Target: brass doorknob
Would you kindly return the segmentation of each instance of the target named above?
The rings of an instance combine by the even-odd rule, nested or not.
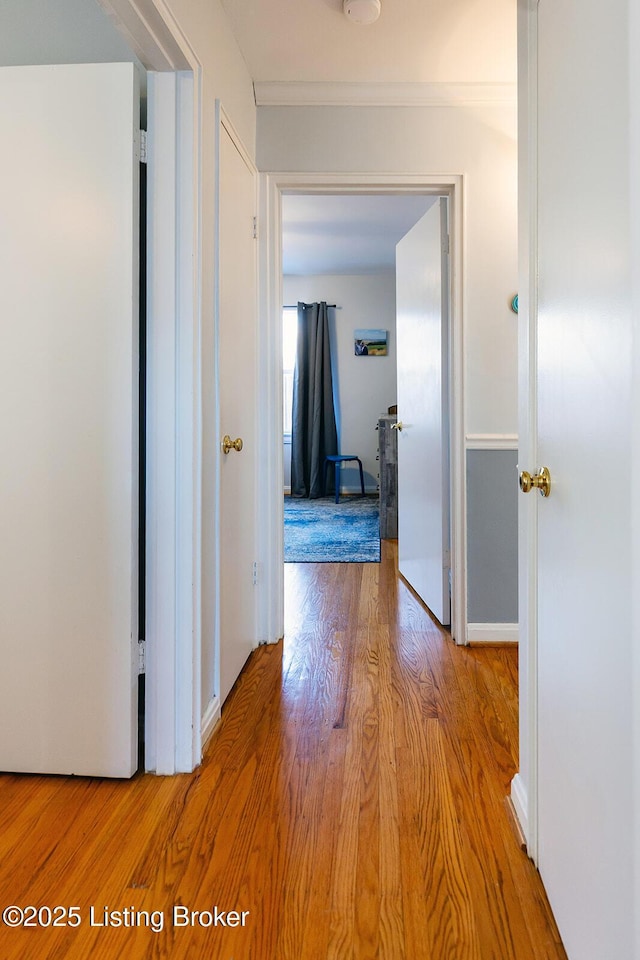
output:
[[[238,438],[232,441],[229,435],[224,435],[222,442],[222,450],[225,455],[229,453],[233,449],[240,453],[243,447],[243,442],[241,438]]]
[[[520,488],[523,493],[528,493],[534,488],[539,490],[541,496],[546,497],[550,496],[551,482],[551,478],[550,473],[547,467],[542,467],[534,477],[526,471],[522,471],[519,478],[519,484]]]
[[[393,430],[397,430],[401,432],[403,428],[403,421],[399,421],[391,425],[391,429]]]

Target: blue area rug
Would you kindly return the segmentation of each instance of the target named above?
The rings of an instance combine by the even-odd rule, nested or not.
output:
[[[312,500],[284,497],[284,542],[285,562],[380,562],[380,542],[378,497],[345,497],[337,504],[330,498]]]

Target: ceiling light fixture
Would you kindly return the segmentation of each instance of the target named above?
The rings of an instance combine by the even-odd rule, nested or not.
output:
[[[380,14],[381,8],[380,0],[343,0],[343,8],[345,16],[352,21],[359,24],[369,24],[375,22],[378,18]]]

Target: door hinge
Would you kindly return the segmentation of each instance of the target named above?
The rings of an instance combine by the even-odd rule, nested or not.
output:
[[[252,579],[253,585],[257,585],[258,581],[258,562],[254,560],[252,567]]]
[[[138,675],[145,674],[146,672],[146,640],[138,640]]]
[[[258,220],[257,216],[252,217],[253,225],[253,239],[258,239]]]
[[[147,162],[147,131],[140,129],[140,137],[139,160],[140,162],[146,164]]]
[[[442,252],[447,255],[450,253],[450,237],[448,233],[443,239],[442,246]]]

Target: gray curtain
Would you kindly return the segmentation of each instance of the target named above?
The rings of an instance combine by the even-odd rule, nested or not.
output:
[[[325,456],[338,453],[337,434],[332,379],[327,302],[308,304],[298,302],[298,330],[296,364],[294,372],[291,447],[291,494],[295,497],[318,498],[324,495],[323,487]],[[332,486],[334,470],[329,470],[329,475]]]

